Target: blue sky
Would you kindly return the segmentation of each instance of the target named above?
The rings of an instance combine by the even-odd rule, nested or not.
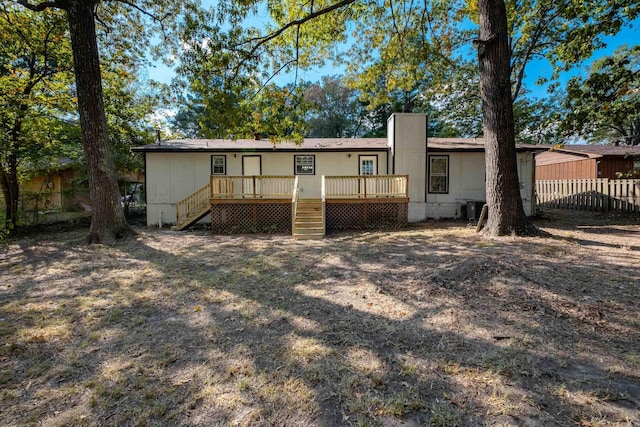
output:
[[[625,27],[615,36],[609,36],[604,39],[606,47],[596,51],[592,57],[582,65],[560,75],[561,90],[571,77],[578,76],[585,76],[588,72],[590,64],[595,60],[602,57],[610,55],[619,47],[625,45],[632,45],[640,43],[640,19],[637,19],[633,22],[631,27]],[[528,66],[526,70],[527,77],[526,81],[527,87],[534,97],[541,98],[548,96],[546,87],[536,86],[535,82],[540,75],[550,75],[552,71],[550,64],[543,61],[535,61]]]
[[[636,19],[630,27],[625,27],[615,36],[610,36],[605,38],[606,47],[597,51],[590,60],[560,76],[561,90],[570,78],[577,75],[586,75],[590,65],[593,60],[612,54],[619,46],[637,44],[640,39],[640,19]],[[550,75],[552,71],[549,63],[539,60],[530,63],[526,70],[525,84],[532,97],[543,98],[549,96],[546,86],[539,86],[535,83],[540,75]],[[335,67],[329,64],[324,67],[298,71],[298,80],[315,82],[320,80],[323,76],[344,74],[345,67]],[[162,63],[156,62],[153,68],[149,70],[149,78],[164,83],[170,83],[171,79],[175,74],[173,70]],[[247,20],[248,25],[260,27],[270,20],[266,8],[262,7],[256,15]],[[275,84],[283,85],[293,81],[294,77],[291,73],[290,75],[282,75],[274,79]],[[204,0],[202,6],[210,6],[217,0]]]

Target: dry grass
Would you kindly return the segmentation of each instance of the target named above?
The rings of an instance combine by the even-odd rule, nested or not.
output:
[[[429,223],[403,231],[336,234],[322,241],[300,242],[285,236],[212,236],[205,232],[142,231],[138,238],[113,246],[82,246],[83,230],[13,240],[0,249],[0,425],[84,426],[89,425],[323,426],[478,425],[640,425],[640,287],[640,224],[638,220],[576,215],[565,221],[557,213],[539,223],[551,236],[537,239],[520,238],[482,239],[463,223]]]

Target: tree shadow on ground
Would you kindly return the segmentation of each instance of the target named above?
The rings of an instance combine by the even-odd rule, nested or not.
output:
[[[285,237],[214,237],[206,234],[152,233],[115,247],[86,248],[70,245],[53,258],[38,257],[38,252],[51,253],[46,244],[20,256],[23,275],[15,276],[15,287],[2,290],[1,319],[11,319],[13,325],[2,332],[13,347],[2,351],[4,402],[13,406],[0,420],[23,423],[133,425],[141,423],[199,425],[405,425],[474,425],[495,423],[563,425],[596,420],[606,422],[639,421],[633,411],[639,391],[637,366],[624,359],[624,354],[640,355],[636,304],[631,293],[608,283],[603,301],[576,299],[576,295],[599,299],[602,293],[586,286],[595,273],[606,272],[606,266],[575,256],[568,265],[564,244],[549,238],[543,246],[523,241],[489,242],[448,228],[437,232],[355,233],[320,242],[300,243]],[[617,278],[623,281],[638,273],[622,266]],[[74,272],[61,269],[73,259],[79,261]]]

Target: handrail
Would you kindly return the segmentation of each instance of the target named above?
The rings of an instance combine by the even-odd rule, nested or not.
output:
[[[296,176],[294,182],[292,200],[292,234],[295,234],[295,221],[297,213],[298,202],[299,194],[299,178],[300,177]]]
[[[408,175],[371,175],[363,176],[329,176],[323,177],[323,197],[328,198],[378,198],[382,197],[387,198],[408,198]]]
[[[220,176],[212,175],[210,179],[211,188],[210,199],[217,199],[262,198],[278,198],[282,199],[292,197],[295,178],[294,176]]]
[[[325,235],[326,233],[326,178],[323,174],[321,182],[321,196],[322,212],[322,216],[323,228]]]
[[[180,227],[190,219],[194,215],[198,213],[210,205],[209,196],[211,191],[210,188],[210,184],[207,184],[185,198],[176,203],[176,226]]]

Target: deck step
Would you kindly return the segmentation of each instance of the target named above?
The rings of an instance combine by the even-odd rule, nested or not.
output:
[[[294,239],[299,240],[319,240],[324,238],[324,234],[319,234],[317,235],[293,235]]]
[[[299,199],[297,206],[296,215],[294,227],[293,238],[301,240],[318,239],[323,239],[325,232],[325,228],[323,218],[323,208],[321,199]]]
[[[323,223],[321,219],[317,219],[319,220],[303,222],[297,221],[295,222],[296,228],[297,229],[319,228],[323,228]]]
[[[297,218],[322,218],[322,212],[309,212],[301,211],[303,212],[298,211],[296,217]]]
[[[324,233],[324,231],[323,227],[318,227],[314,228],[299,228],[295,230],[294,236],[301,236],[318,235],[322,237]]]

